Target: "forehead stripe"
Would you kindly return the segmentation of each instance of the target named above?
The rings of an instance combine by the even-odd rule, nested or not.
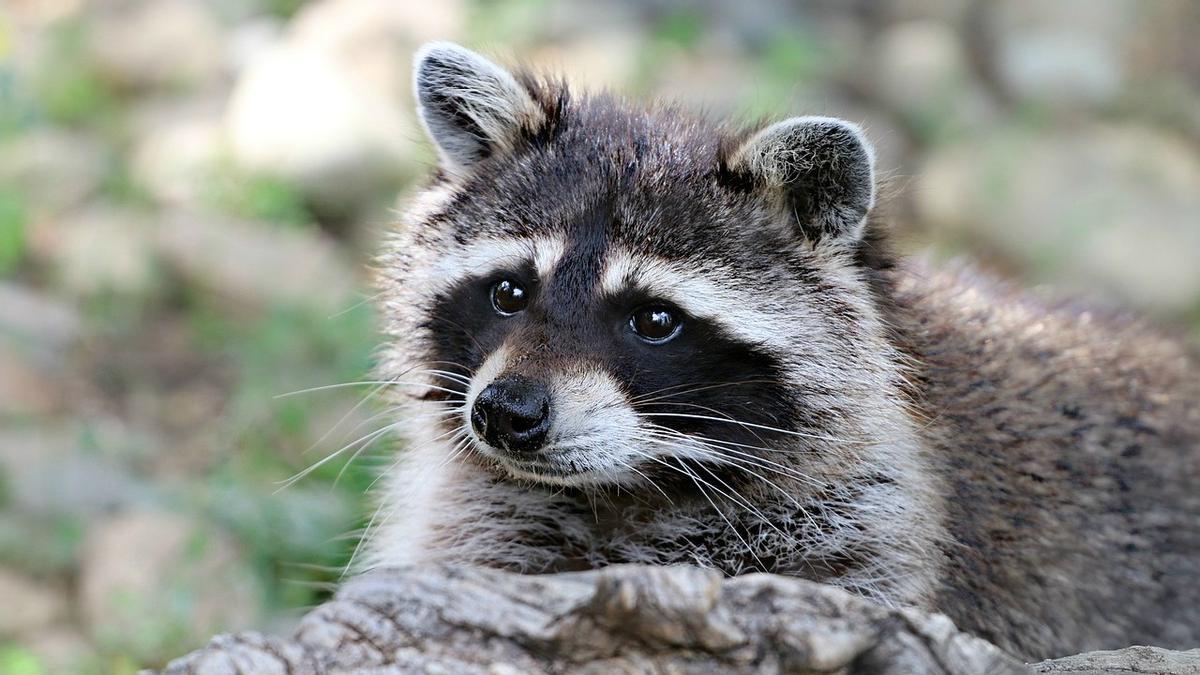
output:
[[[635,288],[676,305],[689,314],[719,326],[728,334],[748,344],[761,345],[786,353],[789,348],[787,324],[780,320],[786,309],[764,298],[764,294],[749,289],[734,291],[745,286],[714,270],[701,269],[693,265],[684,265],[656,257],[634,254],[625,250],[613,250],[606,258],[599,291],[606,295],[617,295],[631,288]]]
[[[539,277],[549,276],[562,256],[566,245],[560,237],[539,237],[531,239],[484,239],[474,241],[462,248],[444,255],[431,271],[431,280],[439,289],[450,288],[468,278],[484,276],[497,270],[532,263]]]

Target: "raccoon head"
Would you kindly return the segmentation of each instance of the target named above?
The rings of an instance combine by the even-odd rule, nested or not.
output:
[[[510,477],[568,486],[636,486],[665,474],[686,477],[713,470],[806,476],[823,460],[822,447],[862,435],[861,413],[891,382],[863,252],[867,218],[874,201],[873,151],[857,126],[826,117],[799,117],[740,132],[667,108],[642,108],[609,95],[573,96],[563,84],[509,71],[460,46],[437,42],[420,50],[413,79],[421,119],[440,156],[440,166],[378,262],[389,345],[381,366],[384,379],[416,387],[429,402],[413,420],[418,442],[446,442],[448,461],[478,461]]]

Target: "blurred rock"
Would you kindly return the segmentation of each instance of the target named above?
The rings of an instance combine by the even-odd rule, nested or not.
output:
[[[73,308],[43,294],[12,284],[0,283],[0,414],[7,415],[47,414],[59,410],[65,401],[65,378],[71,350],[79,337],[80,318]]]
[[[401,171],[411,158],[416,126],[411,116],[408,90],[411,54],[417,45],[429,39],[456,34],[462,22],[460,3],[398,3],[387,0],[327,0],[307,6],[295,19],[282,40],[253,59],[239,78],[229,104],[226,120],[234,160],[252,170],[274,174],[300,184],[321,210],[353,214],[364,203],[396,190]]]
[[[457,39],[465,29],[467,4],[464,0],[447,0],[435,3],[399,2],[392,0],[320,0],[310,3],[296,16],[291,27],[292,35],[302,41],[349,53],[363,46],[362,42],[391,42],[398,39],[410,47],[432,40]]]
[[[49,518],[18,512],[17,508],[6,507],[0,510],[0,565],[39,578],[66,578],[73,574],[76,568],[76,558],[80,543],[79,537],[81,530],[76,528],[77,522],[53,517]],[[4,468],[0,468],[0,480],[6,480]]]
[[[55,428],[35,426],[0,430],[0,466],[6,478],[8,507],[22,514],[43,517],[76,516],[85,519],[116,508],[148,501],[151,490],[135,479],[121,464],[89,448],[84,449],[90,430],[72,425],[63,425]]]
[[[948,89],[962,85],[968,78],[965,56],[957,34],[951,26],[936,20],[918,20],[891,25],[879,38],[879,67],[877,85],[881,96],[894,105],[907,109],[920,108],[928,99],[944,99]]]
[[[544,45],[532,58],[535,62],[552,64],[563,73],[573,87],[578,87],[582,90],[616,86],[633,78],[639,63],[639,45],[646,38],[638,32],[636,26],[622,26],[615,30],[593,30],[568,42],[561,42]]]
[[[95,651],[90,642],[75,626],[64,624],[56,624],[25,638],[24,642],[49,673],[76,673],[89,672],[89,665],[94,665]]]
[[[152,236],[153,226],[150,215],[140,210],[98,203],[64,216],[59,226],[57,247],[53,254],[56,276],[69,293],[80,296],[88,296],[109,293],[130,296],[143,296],[149,293],[157,281],[154,268]]]
[[[936,153],[921,171],[914,195],[919,215],[944,237],[981,239],[1033,273],[1089,292],[1104,287],[1141,306],[1168,313],[1191,311],[1200,297],[1200,267],[1197,263],[1200,235],[1200,158],[1179,138],[1146,128],[1126,126],[1034,131],[1010,130],[981,136]]]
[[[19,635],[34,635],[57,620],[65,616],[67,612],[67,600],[59,590],[43,582],[8,569],[0,568],[0,598],[3,598],[4,611],[0,613],[0,639],[13,637]]]
[[[166,262],[191,282],[233,301],[255,306],[278,305],[334,312],[349,305],[355,277],[353,265],[341,255],[335,244],[314,228],[302,229],[258,222],[234,220],[216,216],[182,211],[168,214],[158,228],[158,247]]]
[[[709,110],[716,115],[736,114],[746,102],[762,96],[762,84],[746,74],[751,66],[731,49],[726,51],[707,50],[695,56],[681,49],[665,48],[660,54],[650,86],[655,95],[684,106]],[[595,82],[580,81],[585,90],[596,89]],[[828,92],[805,91],[818,97]],[[773,108],[771,112],[786,113]]]
[[[227,119],[232,155],[236,162],[255,171],[281,176],[300,185],[307,195],[330,211],[353,212],[359,203],[382,191],[397,178],[408,151],[408,139],[413,129],[396,98],[356,85],[339,62],[316,50],[285,43],[256,60],[239,81],[231,101]]]
[[[192,0],[112,0],[92,4],[87,43],[87,59],[100,73],[118,87],[136,89],[160,87],[201,86],[215,80],[221,73],[223,53],[221,28],[207,4]]]
[[[282,22],[273,17],[258,17],[234,25],[229,32],[225,46],[225,68],[232,73],[241,73],[257,58],[266,52],[280,40],[284,29]]]
[[[9,14],[14,18],[16,23],[22,24],[26,28],[43,28],[47,25],[70,18],[79,12],[84,2],[83,0],[7,0],[3,7],[4,13]]]
[[[210,173],[219,161],[223,147],[223,129],[220,121],[221,101],[203,98],[197,100],[164,105],[141,111],[135,126],[139,131],[131,153],[130,168],[133,179],[152,194],[156,199],[167,204],[195,204],[199,202],[210,177]]]
[[[916,20],[892,25],[884,31],[875,47],[877,51],[873,88],[884,103],[904,116],[922,132],[937,133],[948,127],[971,127],[990,117],[986,100],[974,80],[960,37],[952,26],[937,20]]]
[[[997,42],[997,67],[1007,89],[1021,99],[1059,107],[1092,106],[1109,103],[1119,94],[1126,81],[1129,51],[1139,12],[1137,0],[1112,0],[1097,3],[1090,0],[1061,0],[1054,2],[1035,0],[1012,1],[990,5]]]
[[[973,0],[885,0],[877,4],[882,6],[881,14],[892,22],[896,22],[923,19],[934,19],[956,23],[961,20]]]
[[[58,358],[77,341],[80,334],[81,318],[74,307],[58,299],[23,286],[10,283],[0,283],[0,334],[11,340]]]
[[[26,349],[12,344],[0,335],[0,416],[22,416],[50,414],[61,410],[65,397],[62,382],[50,377],[33,365]]]
[[[200,522],[184,516],[164,513],[140,512],[116,516],[91,528],[81,561],[80,602],[82,617],[89,633],[102,647],[121,649],[141,659],[158,661],[183,644],[201,644],[212,632],[250,625],[257,617],[262,591],[248,564],[227,537]]]
[[[108,151],[103,144],[87,134],[48,127],[37,127],[17,135],[10,140],[0,144],[0,184],[12,186],[20,190],[33,220],[78,206],[98,191],[109,169]]]

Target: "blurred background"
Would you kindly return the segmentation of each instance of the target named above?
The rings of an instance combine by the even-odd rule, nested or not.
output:
[[[1050,284],[1138,310],[1195,335],[1200,328],[1200,6],[1195,0],[906,0],[717,2],[498,0],[0,0],[0,673],[134,672],[200,645],[215,631],[251,627],[285,632],[303,609],[322,600],[349,557],[372,505],[364,493],[392,454],[388,439],[354,445],[291,486],[285,480],[384,424],[363,385],[294,392],[366,379],[377,338],[365,267],[404,190],[428,170],[433,155],[415,123],[409,93],[410,54],[426,39],[453,39],[496,56],[562,70],[578,83],[649,97],[680,99],[720,116],[838,115],[862,123],[879,147],[894,226],[905,249],[941,258],[966,255],[1027,284]]]

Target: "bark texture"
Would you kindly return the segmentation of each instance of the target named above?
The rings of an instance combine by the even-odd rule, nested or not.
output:
[[[1144,647],[1088,654],[1026,666],[983,640],[961,632],[944,616],[909,610],[891,610],[836,588],[783,576],[754,575],[726,579],[714,572],[688,567],[618,566],[597,571],[531,577],[491,569],[444,567],[379,571],[347,581],[335,598],[307,615],[291,639],[251,633],[217,636],[206,647],[170,663],[163,672],[172,675],[386,673],[450,673],[504,675],[519,673],[949,673],[1200,673],[1200,651],[1172,652]]]

